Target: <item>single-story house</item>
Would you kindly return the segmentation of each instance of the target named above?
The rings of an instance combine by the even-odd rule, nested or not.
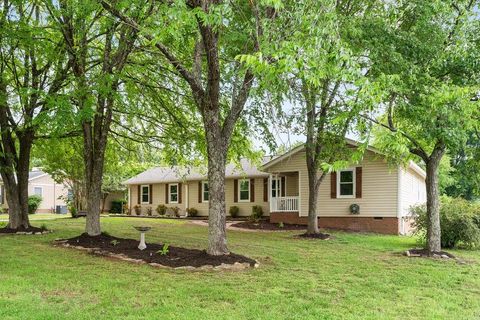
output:
[[[54,213],[59,205],[64,211],[66,207],[66,201],[69,195],[69,190],[68,185],[56,183],[54,179],[48,174],[37,168],[33,168],[29,173],[28,190],[28,195],[38,195],[42,197],[42,201],[37,211],[39,213]],[[3,184],[0,179],[1,188],[0,186],[0,196],[2,209],[8,209],[5,192]]]
[[[29,172],[28,193],[30,195],[38,195],[42,197],[42,201],[36,213],[55,213],[59,209],[61,213],[66,213],[67,207],[67,199],[73,197],[73,193],[67,184],[58,183],[53,179],[51,175],[38,168],[34,168]],[[122,190],[117,192],[112,192],[106,197],[104,205],[104,212],[108,212],[110,209],[112,200],[124,199],[124,194]],[[3,209],[8,209],[8,205],[3,184],[0,177],[0,204]]]
[[[426,202],[425,179],[426,173],[412,161],[407,167],[389,165],[382,154],[370,146],[365,153],[361,162],[343,170],[329,173],[322,183],[319,192],[317,207],[320,227],[391,234],[404,234],[409,232],[411,219],[409,215],[409,209],[412,205]],[[226,171],[226,209],[235,206],[239,207],[239,216],[250,216],[253,206],[261,206],[265,215],[274,223],[306,224],[308,213],[308,179],[304,145],[302,145],[280,156],[269,159],[257,167],[246,160],[242,160],[239,168],[232,164],[228,165]],[[148,210],[155,212],[155,208],[161,204],[171,207],[178,207],[185,216],[186,208],[196,208],[199,216],[208,216],[208,185],[206,174],[199,171],[176,167],[156,167],[148,170],[126,181],[128,189],[128,204],[131,211],[137,207],[143,214]],[[356,143],[350,139],[346,142],[354,147]],[[352,210],[352,205],[357,205],[358,211]]]

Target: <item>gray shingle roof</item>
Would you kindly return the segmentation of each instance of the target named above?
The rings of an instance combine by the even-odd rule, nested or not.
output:
[[[29,180],[36,178],[40,176],[45,175],[45,172],[41,171],[37,170],[39,171],[30,171],[29,174]]]
[[[207,169],[181,167],[177,166],[172,167],[157,167],[149,169],[123,182],[128,185],[135,184],[169,183],[171,182],[194,181],[203,180],[207,179]],[[256,166],[246,159],[242,159],[240,162],[241,169],[234,164],[228,164],[226,168],[226,178],[239,178],[262,177],[268,177],[269,174],[258,170]]]

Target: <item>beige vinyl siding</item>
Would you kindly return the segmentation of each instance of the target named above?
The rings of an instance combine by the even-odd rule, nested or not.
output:
[[[124,192],[118,191],[120,192],[115,192],[109,193],[105,200],[104,208],[104,212],[109,212],[111,208],[111,205],[112,201],[125,199],[125,197]]]
[[[130,185],[130,209],[133,213],[135,212],[134,208],[136,205],[140,205],[142,214],[146,214],[149,207],[152,209],[152,212],[155,216],[157,206],[161,204],[165,205],[170,208],[172,207],[176,207],[180,208],[180,214],[185,216],[186,202],[186,183],[182,183],[182,203],[165,203],[166,196],[165,195],[166,190],[165,183],[159,184],[152,184],[152,188],[151,195],[152,195],[151,204],[138,204],[138,185]]]
[[[318,212],[319,216],[351,216],[349,210],[349,206],[355,203],[360,205],[360,216],[369,217],[397,217],[397,202],[398,176],[397,169],[389,166],[382,157],[370,151],[367,151],[363,161],[359,164],[351,166],[354,167],[362,167],[362,198],[336,198],[332,199],[330,196],[330,179],[332,175],[328,174],[320,186],[318,204]],[[299,171],[300,187],[300,216],[308,216],[308,178],[304,150],[297,153],[268,168],[269,172],[275,173]]]
[[[417,204],[421,204],[426,202],[426,186],[425,179],[413,170],[410,168],[406,170],[404,169],[401,170],[401,192],[400,196],[401,200],[401,209],[400,213],[403,217],[409,215],[410,207]]]
[[[251,215],[253,206],[258,205],[262,206],[265,217],[269,215],[269,203],[264,201],[263,193],[264,183],[264,178],[255,178],[255,202],[234,202],[234,183],[235,179],[226,179],[225,190],[227,215],[229,215],[229,210],[231,206],[239,206],[239,216],[247,216]],[[189,184],[189,207],[197,209],[199,216],[208,216],[208,202],[203,202],[199,203],[198,194],[199,181],[191,181]]]
[[[61,184],[57,184],[49,175],[45,175],[36,179],[32,179],[29,183],[28,188],[28,194],[33,196],[34,191],[37,187],[42,189],[42,201],[37,212],[44,213],[54,212],[56,206],[65,206],[68,193],[68,186]]]
[[[286,196],[298,196],[299,194],[299,184],[298,186],[299,180],[298,173],[294,173],[296,174],[293,174],[286,176]]]

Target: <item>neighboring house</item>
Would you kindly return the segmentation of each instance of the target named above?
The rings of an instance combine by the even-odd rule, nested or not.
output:
[[[74,196],[68,185],[60,183],[56,183],[50,175],[34,167],[29,174],[28,195],[38,195],[42,197],[42,201],[36,213],[55,213],[58,205],[62,207],[62,210],[66,210],[66,200]],[[124,191],[116,191],[108,194],[102,204],[104,212],[109,212],[111,208],[111,202],[114,200],[124,199]],[[8,209],[8,205],[6,201],[5,191],[0,177],[0,202],[2,208]]]
[[[391,234],[404,234],[409,232],[411,220],[409,213],[410,206],[425,202],[425,172],[412,161],[407,168],[389,165],[381,154],[373,148],[368,148],[362,162],[344,170],[330,173],[326,176],[320,187],[317,207],[320,227]],[[227,166],[226,175],[226,205],[227,213],[231,206],[239,206],[241,216],[249,216],[253,205],[260,205],[272,223],[306,224],[308,213],[308,179],[304,146],[300,146],[284,154],[267,161],[257,168],[245,160],[241,162],[241,169],[236,169],[233,164]],[[179,207],[182,212],[187,208],[196,208],[201,216],[208,216],[208,186],[206,175],[180,168],[152,168],[126,181],[129,192],[128,203],[131,210],[136,206],[140,206],[144,213],[149,206],[153,211],[160,204]],[[351,213],[350,206],[356,203],[360,209],[357,214]],[[347,140],[348,145],[356,146],[355,141]]]
[[[66,201],[69,195],[69,188],[65,185],[56,183],[50,175],[38,169],[33,169],[29,174],[28,194],[32,195],[36,194],[42,197],[42,201],[37,211],[39,213],[53,213],[58,206],[66,207]],[[8,205],[6,201],[5,192],[2,181],[1,184],[1,193],[0,197],[3,208],[7,209]]]

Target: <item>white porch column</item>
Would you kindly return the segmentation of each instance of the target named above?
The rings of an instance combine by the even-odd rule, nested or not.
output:
[[[272,182],[272,175],[270,172],[268,182],[268,188],[267,186],[268,191],[268,195],[267,199],[269,199],[269,213],[273,212],[272,211],[272,192],[271,188]]]
[[[185,187],[185,210],[189,208],[189,183],[184,183]],[[188,214],[186,210],[184,215],[188,217]]]
[[[301,216],[300,211],[301,213],[301,171],[298,171],[298,215]]]

